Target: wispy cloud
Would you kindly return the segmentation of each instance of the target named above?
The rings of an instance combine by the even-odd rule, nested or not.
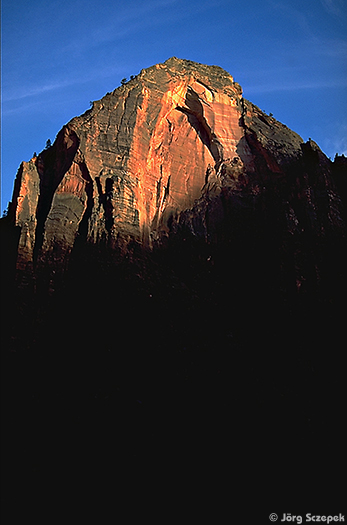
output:
[[[22,85],[13,88],[13,85],[6,93],[6,89],[3,90],[2,103],[4,105],[25,99],[37,97],[47,93],[60,90],[74,86],[88,83],[96,78],[100,79],[122,74],[122,70],[121,66],[112,67],[102,67],[87,71],[89,72],[82,75],[80,71],[75,76],[68,79],[57,77],[56,79],[47,81],[45,83],[30,86]],[[8,110],[3,107],[3,112]]]
[[[321,0],[321,2],[324,8],[332,15],[336,16],[340,16],[343,14],[345,1],[343,0]]]
[[[30,87],[21,86],[7,94],[5,93],[2,98],[3,103],[15,101],[44,94],[47,92],[52,91],[66,87],[80,82],[77,78],[75,81],[62,81],[50,82],[43,85],[39,85]]]
[[[122,39],[128,35],[134,34],[145,26],[147,28],[155,22],[158,12],[162,18],[164,9],[174,8],[175,4],[182,2],[180,0],[152,0],[142,4],[130,5],[125,4],[125,9],[117,11],[117,15],[111,11],[109,17],[102,20],[102,23],[96,22],[95,26],[91,27],[89,32],[82,36],[80,35],[76,38],[71,39],[66,45],[61,47],[60,54],[65,54],[71,52],[82,55],[90,49]]]
[[[279,0],[267,0],[269,5],[276,11],[282,13],[287,18],[288,22],[294,26],[298,27],[305,35],[310,36],[312,32],[311,29],[308,15],[304,10],[296,8],[287,1]]]

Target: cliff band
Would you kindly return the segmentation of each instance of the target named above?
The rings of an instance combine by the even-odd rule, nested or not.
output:
[[[93,103],[93,107],[81,116],[73,119],[59,132],[53,145],[28,162],[23,162],[17,175],[12,206],[16,225],[21,227],[18,258],[18,267],[25,267],[54,249],[59,260],[69,254],[78,235],[94,242],[106,237],[116,243],[127,242],[130,238],[150,246],[159,235],[167,230],[168,221],[173,214],[192,207],[206,190],[227,177],[229,185],[236,189],[241,178],[244,185],[251,174],[257,171],[257,159],[277,176],[284,172],[287,165],[302,156],[300,137],[244,99],[240,87],[227,72],[216,66],[205,66],[188,61],[172,58],[165,62],[144,70],[134,79]]]

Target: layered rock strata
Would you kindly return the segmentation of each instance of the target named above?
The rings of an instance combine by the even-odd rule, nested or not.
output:
[[[126,249],[131,241],[150,248],[159,243],[180,225],[185,224],[193,235],[199,235],[209,241],[218,240],[217,230],[231,220],[237,225],[230,210],[266,210],[268,219],[273,211],[273,221],[283,221],[281,228],[291,236],[307,229],[321,237],[328,228],[340,228],[342,221],[341,200],[332,178],[333,165],[312,140],[304,145],[301,137],[243,98],[241,88],[226,71],[216,66],[206,66],[189,61],[173,58],[142,71],[137,77],[106,95],[81,116],[73,119],[59,132],[53,145],[28,162],[23,162],[17,174],[10,212],[14,222],[21,230],[18,251],[17,266],[19,270],[30,271],[38,264],[65,267],[77,242],[97,243],[106,241],[109,247]]]

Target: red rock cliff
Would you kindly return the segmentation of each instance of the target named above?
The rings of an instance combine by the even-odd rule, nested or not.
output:
[[[225,191],[239,193],[245,190],[254,197],[261,193],[268,180],[283,182],[303,159],[302,138],[243,98],[241,88],[226,71],[216,66],[207,66],[175,58],[142,71],[137,77],[95,102],[90,110],[70,121],[58,134],[53,146],[40,153],[38,157],[22,164],[16,179],[12,210],[16,225],[21,227],[17,267],[27,268],[37,261],[64,261],[79,238],[95,243],[104,238],[112,246],[125,246],[130,239],[149,247],[169,229],[170,218],[179,216],[181,212],[193,209],[197,202]],[[287,210],[292,226],[297,219],[292,206],[288,203]],[[305,185],[298,190],[310,205],[309,191]]]

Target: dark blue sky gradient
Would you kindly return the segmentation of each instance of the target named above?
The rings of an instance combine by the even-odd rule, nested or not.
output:
[[[84,0],[57,0],[49,2],[45,0],[2,0],[2,90],[1,138],[2,212],[11,198],[14,178],[21,161],[30,159],[33,153],[43,149],[48,138],[52,140],[64,124],[87,109],[91,100],[96,100],[119,85],[122,78],[137,74],[141,69],[175,56],[207,64],[216,64],[230,72],[243,88],[244,96],[298,133],[307,141],[310,136],[330,158],[337,152],[347,154],[347,3],[343,0],[253,0],[247,2],[226,0],[135,0]]]

